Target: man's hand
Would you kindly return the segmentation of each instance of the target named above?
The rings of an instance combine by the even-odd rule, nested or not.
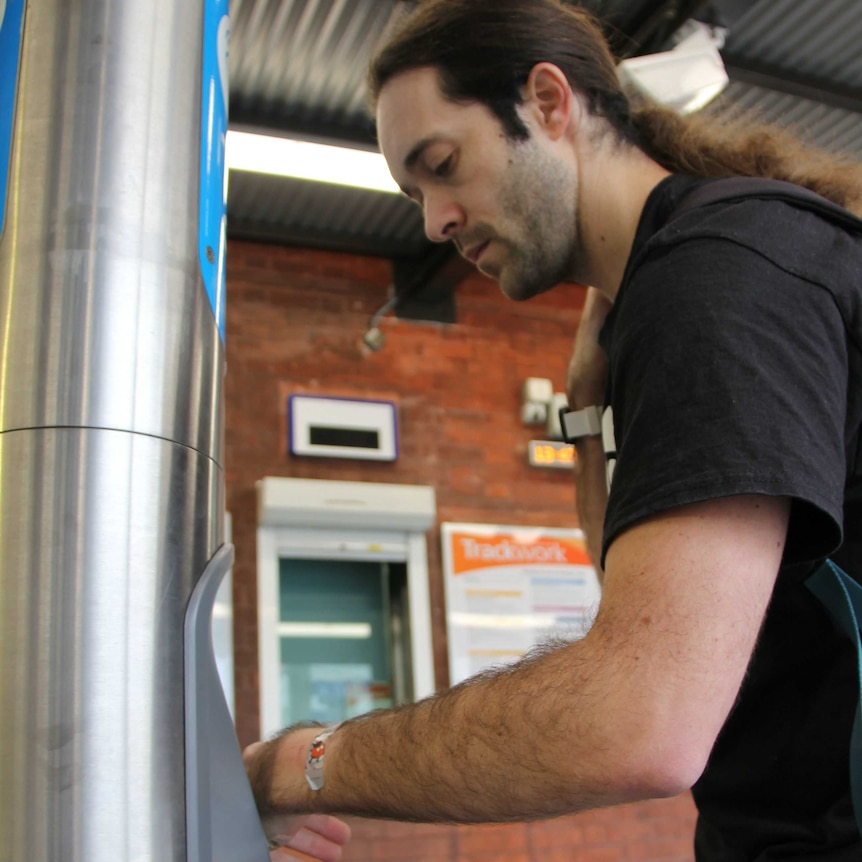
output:
[[[309,745],[319,732],[319,727],[305,725],[288,727],[270,741],[253,743],[243,751],[243,760],[261,820],[268,835],[272,834],[269,824],[272,819],[278,815],[308,810],[304,803],[311,792],[305,777],[305,760]]]
[[[312,860],[316,862],[337,862],[341,859],[342,848],[350,838],[350,829],[343,821],[331,816],[318,814],[298,815],[285,811],[284,800],[295,799],[297,804],[311,793],[305,778],[305,755],[309,744],[319,731],[316,727],[303,727],[292,731],[288,730],[269,742],[257,742],[247,747],[242,754],[266,837],[280,846],[271,853],[272,862],[286,862],[293,859]],[[279,804],[273,804],[277,797]]]
[[[277,842],[280,846],[271,853],[272,862],[288,862],[288,860],[315,860],[315,862],[339,862],[342,855],[342,849],[350,837],[350,828],[341,820],[330,815],[314,814],[312,815],[284,815],[270,820],[270,827],[274,830],[270,840]]]
[[[569,407],[575,409],[603,405],[608,361],[598,342],[598,335],[612,306],[610,300],[594,288],[588,288],[584,307],[567,373],[566,389]],[[602,580],[601,553],[603,523],[607,502],[606,460],[601,438],[583,438],[576,443],[577,457],[575,467],[575,477],[579,523],[586,536],[588,552],[598,575]]]

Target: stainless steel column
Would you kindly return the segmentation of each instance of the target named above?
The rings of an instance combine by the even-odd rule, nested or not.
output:
[[[0,859],[18,862],[179,862],[186,859],[183,632],[185,608],[201,573],[222,542],[223,494],[221,397],[224,352],[198,261],[198,209],[204,0],[41,0],[29,3],[24,24],[4,230],[0,243]]]

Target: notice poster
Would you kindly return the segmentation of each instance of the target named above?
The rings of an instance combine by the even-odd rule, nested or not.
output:
[[[450,681],[453,685],[487,668],[516,661],[534,646],[553,636],[575,641],[586,634],[598,607],[600,590],[595,571],[589,560],[582,531],[472,524],[444,523],[441,527],[448,633]]]

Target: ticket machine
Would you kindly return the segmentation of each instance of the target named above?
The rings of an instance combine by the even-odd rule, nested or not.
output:
[[[227,119],[227,0],[0,0],[0,563],[0,860],[12,862],[264,862],[269,859],[214,662],[209,621],[218,582],[229,567],[233,549],[223,543],[224,207],[224,142]]]

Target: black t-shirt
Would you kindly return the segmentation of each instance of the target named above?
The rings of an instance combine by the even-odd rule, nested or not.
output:
[[[700,813],[695,842],[697,859],[707,862],[762,862],[793,859],[838,862],[862,859],[862,848],[850,801],[848,755],[850,732],[858,698],[855,650],[801,582],[827,554],[862,583],[862,510],[856,470],[862,414],[862,239],[807,210],[784,202],[752,200],[695,207],[667,222],[681,197],[701,181],[675,175],[658,184],[644,209],[622,287],[600,338],[609,359],[608,402],[612,410],[616,453],[605,524],[604,548],[639,519],[677,506],[737,494],[775,495],[792,499],[785,558],[752,662],[736,705],[717,740],[705,772],[692,791]]]

